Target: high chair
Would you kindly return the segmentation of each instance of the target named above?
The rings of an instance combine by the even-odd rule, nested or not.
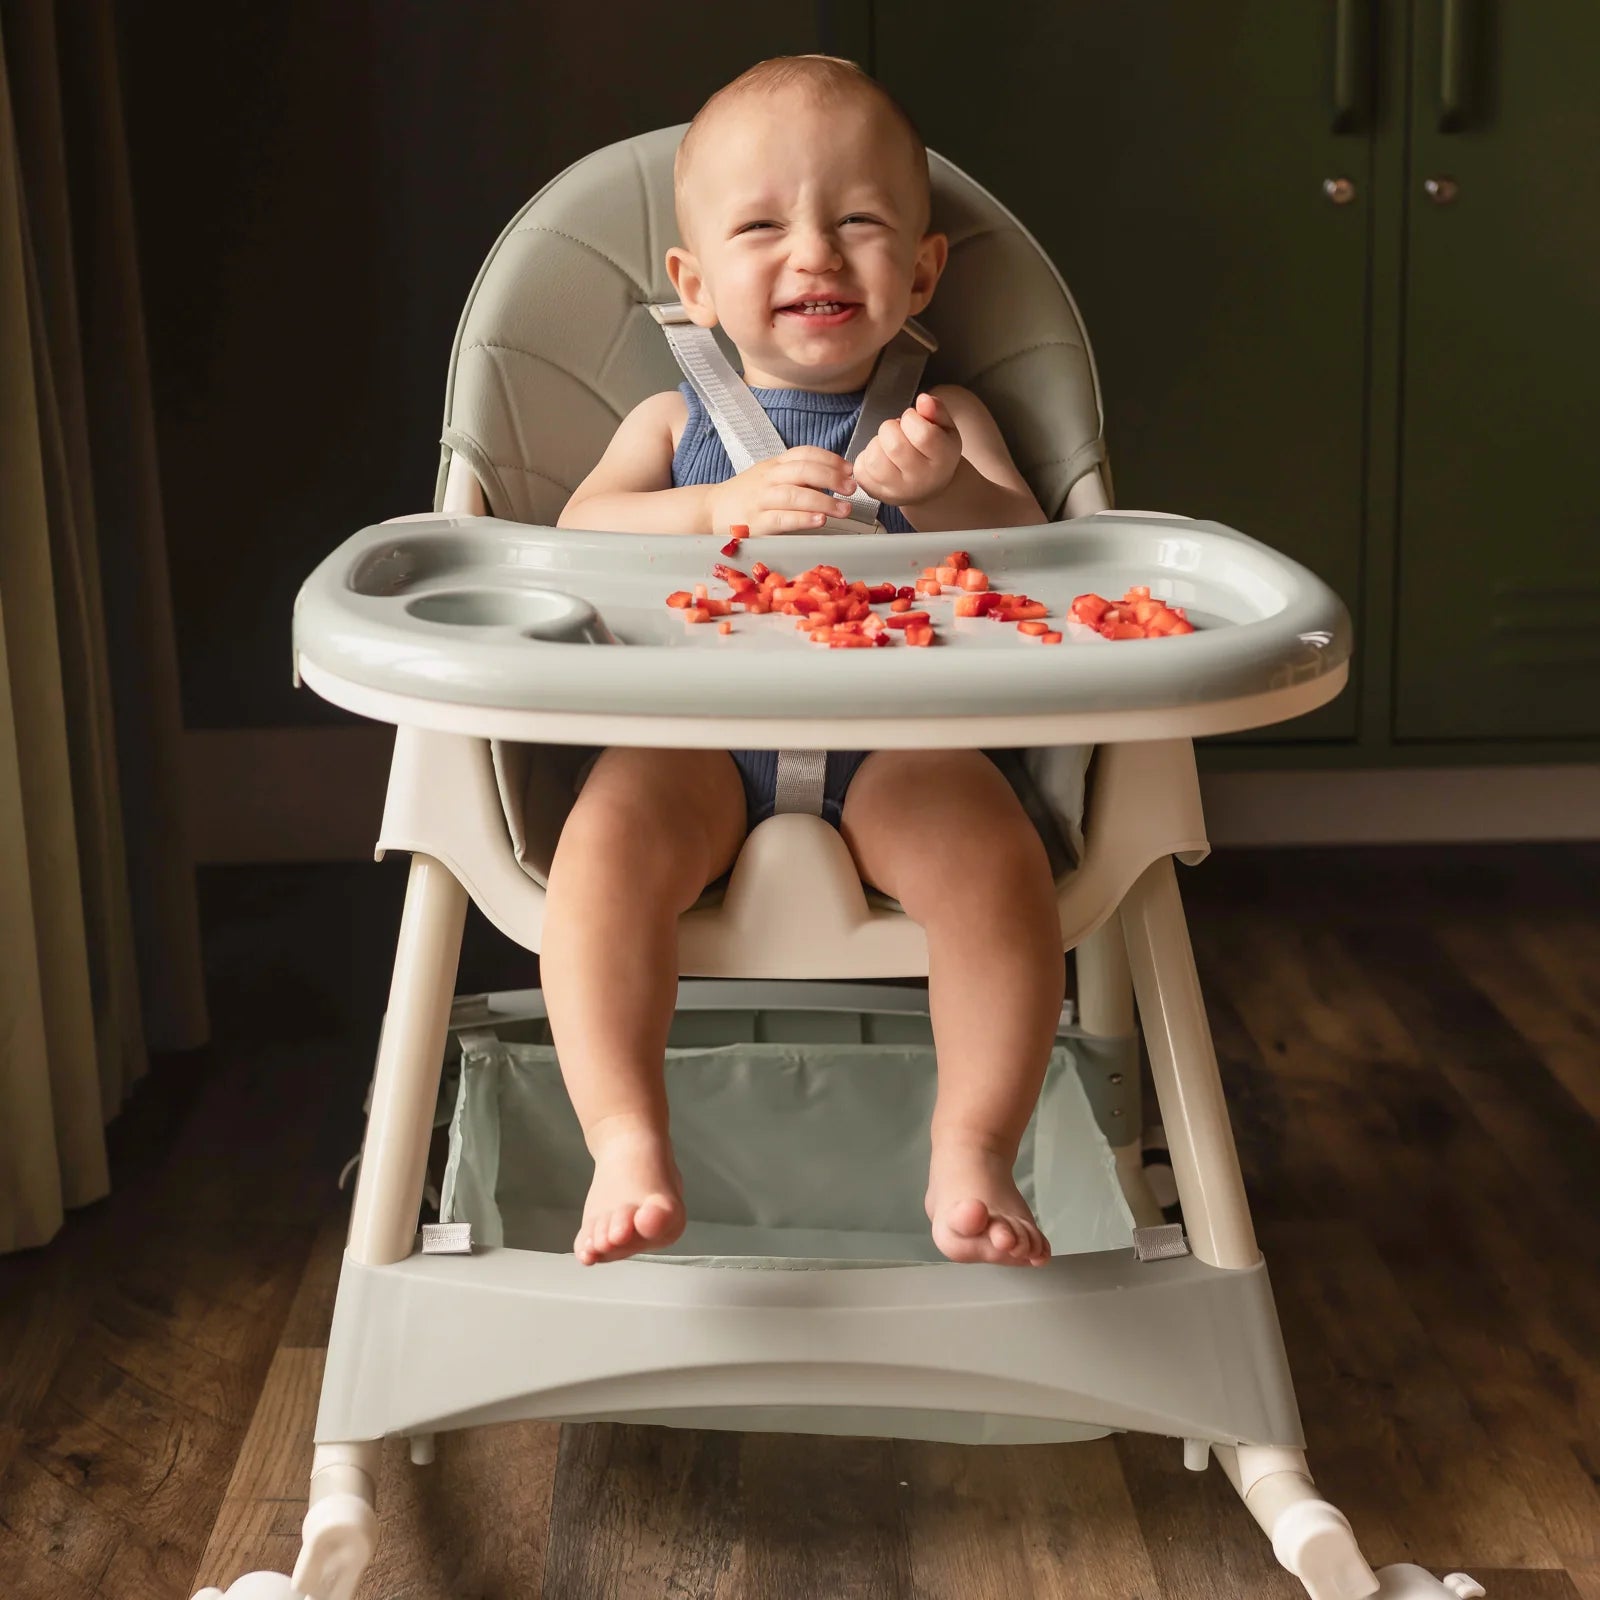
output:
[[[1181,639],[1040,649],[984,622],[950,628],[946,649],[811,653],[791,632],[688,630],[660,604],[668,589],[709,576],[716,540],[556,532],[549,526],[632,404],[678,379],[649,307],[672,298],[662,259],[672,237],[673,127],[601,149],[556,178],[514,218],[479,271],[452,352],[435,514],[363,530],[319,567],[295,603],[296,680],[398,730],[378,849],[413,856],[322,1396],[303,1548],[294,1573],[246,1575],[226,1592],[235,1600],[351,1600],[375,1543],[380,1440],[403,1434],[424,1463],[437,1430],[512,1417],[601,1418],[945,1438],[1069,1439],[1131,1428],[1177,1438],[1190,1469],[1215,1458],[1312,1600],[1483,1594],[1468,1577],[1366,1564],[1347,1519],[1314,1489],[1265,1265],[1253,1231],[1172,864],[1207,854],[1192,738],[1296,717],[1335,696],[1348,675],[1349,618],[1312,574],[1233,530],[1152,513],[1111,513],[1096,370],[1074,303],[1055,269],[1020,224],[973,180],[931,154],[935,222],[951,238],[950,266],[924,319],[940,343],[929,378],[967,384],[991,409],[1052,524],[1028,531],[762,540],[761,557],[786,571],[830,559],[851,573],[920,569],[954,547],[1060,610],[1078,588],[1113,594],[1141,580],[1187,606],[1200,631]],[[467,899],[530,952],[541,947],[545,875],[580,765],[593,748],[628,743],[674,748],[1027,748],[1024,782],[1074,848],[1057,885],[1063,949],[1077,952],[1078,1013],[1061,1038],[1076,1063],[1041,1100],[1038,1140],[1065,1138],[1074,1121],[1120,1181],[1107,1234],[1037,1270],[938,1264],[887,1233],[870,1246],[815,1232],[811,1256],[705,1247],[582,1269],[562,1246],[436,1255],[418,1247],[419,1211],[447,1036],[460,1043],[463,1078],[512,1011],[538,1016],[537,996],[451,1001]],[[926,976],[923,932],[892,903],[865,893],[840,836],[814,815],[780,814],[754,828],[729,877],[680,921],[680,972],[723,981],[681,988],[683,1014],[820,1015],[800,1036],[861,1040],[862,1061],[893,1058],[894,1023],[926,998],[861,980]],[[1182,1226],[1165,1225],[1141,1176],[1135,994],[1182,1210]]]

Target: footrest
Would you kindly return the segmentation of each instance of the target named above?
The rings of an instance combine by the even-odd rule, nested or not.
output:
[[[814,1410],[819,1432],[860,1432],[860,1411],[885,1419],[881,1431],[903,1438],[971,1438],[962,1417],[1033,1419],[1058,1425],[1046,1437],[1071,1438],[1120,1428],[1209,1441],[1303,1447],[1303,1436],[1264,1261],[1242,1272],[1211,1268],[1192,1256],[1141,1264],[1132,1250],[1083,1253],[1034,1269],[945,1265],[777,1270],[628,1261],[585,1269],[569,1255],[490,1248],[471,1257],[420,1255],[386,1268],[343,1263],[317,1429],[318,1442],[355,1441],[517,1418],[646,1420],[743,1428],[778,1409],[798,1432]]]

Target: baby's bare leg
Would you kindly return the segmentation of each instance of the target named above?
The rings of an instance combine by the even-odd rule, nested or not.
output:
[[[876,752],[864,762],[846,794],[840,827],[864,879],[897,899],[927,932],[930,1005],[937,1047],[939,1084],[932,1126],[932,1157],[926,1205],[936,1244],[951,1259],[1039,1265],[1050,1251],[1012,1177],[1020,1140],[1038,1096],[1059,1019],[1065,983],[1057,901],[1044,846],[1002,774],[980,751]]]
[[[685,1224],[680,1180],[670,1149],[663,1058],[677,993],[677,919],[733,861],[745,833],[745,799],[737,769],[726,752],[613,748],[601,754],[561,833],[549,876],[540,976],[564,1079],[596,1168],[574,1250],[584,1264],[616,1259],[675,1240]]]

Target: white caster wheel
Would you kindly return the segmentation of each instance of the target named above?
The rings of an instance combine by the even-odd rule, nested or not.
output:
[[[1438,1580],[1421,1567],[1413,1564],[1395,1564],[1379,1569],[1376,1574],[1381,1584],[1373,1600],[1480,1600],[1486,1592],[1481,1585],[1464,1573],[1452,1573]]]
[[[268,1572],[255,1572],[239,1578],[225,1591],[212,1587],[198,1593],[193,1600],[303,1600],[288,1575]]]

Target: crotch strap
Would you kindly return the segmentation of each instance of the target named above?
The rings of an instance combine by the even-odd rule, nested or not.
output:
[[[711,330],[693,323],[681,303],[650,305],[650,313],[665,331],[670,348],[715,428],[736,474],[787,449],[764,409],[722,353]],[[899,416],[915,399],[928,355],[938,347],[936,339],[911,318],[880,353],[864,395],[862,407],[843,456],[852,465],[885,420]],[[825,796],[826,752],[779,750],[773,811],[821,815]],[[868,533],[882,530],[877,521],[879,502],[857,486],[847,516],[828,519],[818,532]]]

